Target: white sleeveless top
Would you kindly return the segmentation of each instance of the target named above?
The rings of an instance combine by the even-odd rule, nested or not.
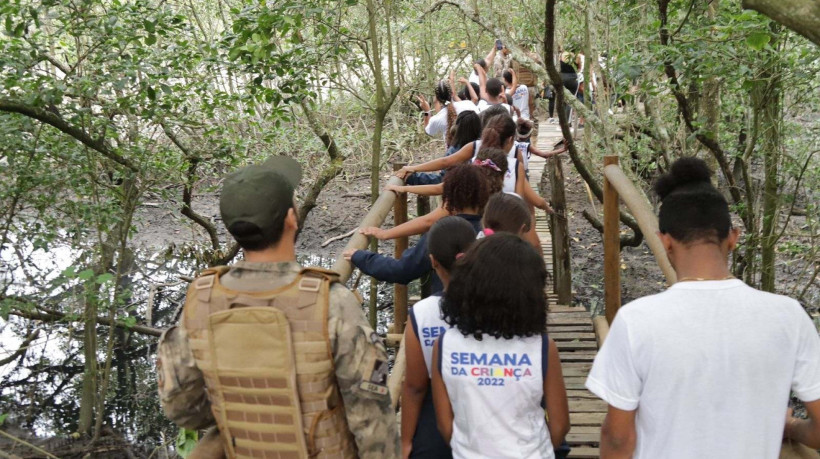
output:
[[[520,151],[522,159],[525,172],[528,172],[528,164],[531,154],[529,147],[530,147],[530,142],[522,142],[516,141],[514,144],[514,151]],[[512,154],[515,156],[515,153]]]
[[[516,186],[518,175],[516,150],[517,146],[514,144],[507,156],[508,162],[508,167],[504,177],[502,192],[509,193],[515,194]],[[477,159],[477,157],[481,144],[481,140],[477,140],[473,142],[473,147],[474,151],[473,160]]]
[[[454,413],[453,432],[450,444],[454,458],[474,458],[481,457],[502,458],[551,459],[555,457],[545,418],[543,381],[546,376],[548,344],[546,335],[506,340],[485,336],[480,342],[471,336],[466,338],[456,329],[450,329],[441,337],[441,352],[438,364]]]
[[[419,301],[409,309],[409,317],[414,331],[420,343],[424,359],[427,369],[429,377],[432,377],[432,353],[434,344],[445,331],[451,328],[442,318],[440,306],[440,302],[442,298],[440,295],[433,295]]]

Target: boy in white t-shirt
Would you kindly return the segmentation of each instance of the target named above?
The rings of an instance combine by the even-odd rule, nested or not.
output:
[[[727,202],[711,183],[709,169],[701,159],[680,158],[654,186],[662,201],[659,217],[659,233],[679,280],[664,292],[633,301],[619,310],[586,382],[587,388],[610,404],[602,429],[600,448],[602,458],[719,458],[723,459],[778,458],[784,436],[820,449],[820,339],[813,323],[796,300],[753,289],[732,276],[727,266],[729,253],[735,248],[740,231],[732,228]],[[805,404],[810,420],[799,420],[786,414],[791,391]]]
[[[530,119],[530,107],[531,103],[529,90],[526,85],[519,84],[516,72],[511,68],[503,72],[504,83],[507,85],[507,96],[512,105],[518,109],[521,118],[528,120]]]

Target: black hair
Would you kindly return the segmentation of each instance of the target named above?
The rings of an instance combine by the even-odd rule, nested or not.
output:
[[[498,167],[498,171],[489,166],[479,166],[480,171],[484,176],[486,180],[489,196],[495,195],[503,189],[504,178],[509,166],[506,152],[498,148],[490,147],[482,147],[476,156],[479,161],[484,160],[490,160]]]
[[[511,70],[504,70],[503,75],[502,73],[503,78],[506,83],[511,85],[513,82],[512,72],[509,71]]]
[[[471,336],[480,341],[484,335],[505,339],[534,336],[545,332],[547,299],[545,291],[547,273],[544,261],[529,243],[517,236],[507,233],[499,233],[482,239],[475,243],[465,255],[457,260],[451,272],[452,279],[441,303],[443,319],[450,325],[455,327],[465,336]]]
[[[488,69],[488,65],[485,59],[483,58],[482,58],[475,62],[478,63],[483,69],[487,70]]]
[[[499,115],[503,115],[510,116],[510,112],[507,108],[500,104],[496,104],[488,107],[480,113],[480,117],[482,122],[482,128],[486,127],[486,126],[490,119],[494,117]]]
[[[466,220],[460,217],[454,216],[448,216],[439,220],[433,225],[429,231],[427,241],[429,254],[448,272],[451,270],[459,254],[463,254],[476,239],[476,232],[472,225]]]
[[[482,146],[500,148],[504,146],[505,142],[514,136],[516,131],[516,124],[509,114],[500,114],[487,119],[482,134]]]
[[[662,200],[659,216],[659,229],[661,233],[668,234],[678,241],[684,243],[699,241],[719,243],[727,238],[732,227],[728,204],[725,198],[710,182],[711,172],[704,160],[693,157],[685,157],[677,160],[672,164],[669,172],[659,177],[654,184],[654,190]]]
[[[457,116],[455,124],[455,132],[450,146],[454,146],[458,149],[469,143],[479,139],[481,136],[482,128],[480,118],[478,114],[470,110],[466,110]]]
[[[494,97],[498,97],[501,93],[503,89],[503,85],[500,79],[496,78],[491,78],[486,81],[486,85],[485,87],[486,91],[490,96]]]
[[[461,100],[471,100],[471,96],[469,90],[466,85],[462,89],[458,94]],[[476,95],[480,95],[480,87],[477,83],[471,82],[469,83],[473,89]]]
[[[471,208],[479,209],[483,209],[489,197],[488,187],[484,178],[480,172],[474,167],[468,164],[461,164],[447,169],[444,175],[443,183],[442,200],[445,208],[449,213],[453,213]]]
[[[443,104],[452,100],[452,94],[448,82],[444,80],[440,80],[435,89],[434,92],[436,99]]]
[[[532,121],[519,117],[516,122],[517,125],[516,132],[518,138],[528,138],[531,136],[534,125]]]
[[[497,193],[489,199],[484,211],[483,222],[483,227],[491,229],[495,232],[509,232],[514,234],[518,234],[522,231],[526,232],[530,230],[531,222],[531,214],[523,199],[515,195],[504,193]]]
[[[229,232],[237,242],[242,249],[246,251],[258,251],[266,249],[279,243],[284,233],[284,223],[288,213],[286,208],[285,212],[281,212],[281,218],[277,217],[273,225],[273,229],[266,232],[261,229],[258,225],[245,221],[239,221],[232,224],[227,228]],[[292,206],[287,209],[294,208]]]

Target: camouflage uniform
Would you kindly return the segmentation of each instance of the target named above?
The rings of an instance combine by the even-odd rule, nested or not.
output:
[[[390,394],[386,391],[387,357],[383,343],[365,320],[359,300],[345,287],[338,283],[331,286],[328,313],[328,329],[335,368],[336,379],[344,402],[347,424],[354,435],[360,458],[397,458],[400,451],[396,417],[391,406]],[[226,288],[248,292],[272,290],[293,282],[302,268],[295,262],[269,263],[243,262],[234,264],[229,271],[220,277],[220,283]],[[163,399],[163,408],[175,422],[173,413],[203,412],[197,401],[187,397],[170,398],[166,395]],[[194,360],[192,355],[183,356],[165,358],[174,364],[189,366]],[[189,353],[187,346],[182,345],[173,353]],[[210,421],[203,419],[204,423],[214,425],[212,416]],[[189,381],[193,386],[197,381]]]

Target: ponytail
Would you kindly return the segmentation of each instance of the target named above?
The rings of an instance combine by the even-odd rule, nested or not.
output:
[[[486,126],[482,134],[482,147],[487,147],[502,148],[505,142],[514,136],[516,131],[516,124],[508,114],[504,114],[495,116],[487,120]]]
[[[457,116],[457,112],[455,108],[453,103],[448,103],[446,106],[447,113],[446,128],[446,133],[445,142],[447,147],[453,146],[453,140],[456,133],[455,124]]]

